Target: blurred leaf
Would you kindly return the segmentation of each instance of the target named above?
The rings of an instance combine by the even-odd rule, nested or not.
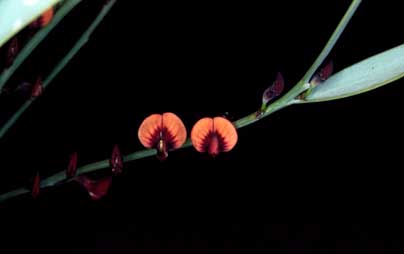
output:
[[[52,6],[59,2],[61,0],[0,0],[0,47],[7,41],[16,34],[23,28],[29,24],[41,15]]]

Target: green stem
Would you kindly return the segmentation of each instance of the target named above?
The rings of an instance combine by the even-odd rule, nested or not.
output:
[[[92,33],[102,20],[112,7],[116,0],[110,0],[103,8],[96,18],[83,34],[73,47],[67,54],[55,67],[49,75],[43,82],[43,88],[46,88],[52,81],[56,76],[69,62],[76,54],[86,43],[89,39],[89,38]],[[33,97],[25,102],[15,114],[1,127],[0,132],[0,140],[14,124],[19,118],[24,111],[30,106],[32,102],[36,100],[39,97]]]
[[[5,134],[13,125],[19,118],[23,113],[32,103],[36,98],[37,97],[33,97],[24,102],[24,103],[0,129],[0,140]]]
[[[308,79],[306,79],[314,68],[313,74],[318,65],[322,62],[333,46],[344,28],[345,28],[347,23],[352,16],[360,2],[360,0],[353,0],[353,2],[345,15],[323,50],[310,69],[306,74],[301,81],[300,81],[286,94],[268,106],[265,110],[254,112],[234,122],[233,123],[237,129],[247,126],[283,108],[293,104],[296,102],[296,97],[309,88]],[[109,167],[109,160],[103,160],[97,162],[85,165],[77,169],[77,175],[92,172]],[[41,188],[49,187],[66,180],[65,170],[63,170],[41,181]],[[128,162],[155,155],[156,151],[153,149],[147,149],[135,152],[128,155],[124,156],[123,161]],[[26,188],[20,188],[0,195],[0,202],[22,194],[30,192],[30,190]],[[191,146],[191,142],[188,138],[186,142],[180,149],[186,148]]]
[[[268,106],[265,110],[252,113],[234,122],[234,124],[237,128],[241,128],[251,124],[277,111],[283,108],[293,104],[295,103],[295,98],[300,94],[306,90],[307,90],[308,86],[301,83],[300,81],[298,84],[294,86],[291,90],[279,99],[274,102]]]
[[[346,27],[348,23],[359,6],[362,0],[353,0],[350,6],[343,17],[334,31],[332,35],[329,39],[327,43],[319,55],[302,79],[303,83],[308,83],[314,73],[322,63],[324,60],[328,55],[332,49],[342,33]]]
[[[23,48],[15,59],[13,63],[9,68],[4,70],[0,75],[0,94],[3,93],[1,89],[6,83],[14,73],[27,58],[31,53],[57,25],[61,20],[82,0],[68,0],[63,5],[58,11],[50,23],[35,34],[35,35]]]

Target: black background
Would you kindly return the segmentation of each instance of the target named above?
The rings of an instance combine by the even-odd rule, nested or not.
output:
[[[283,253],[344,253],[398,251],[402,246],[402,228],[399,208],[402,201],[402,133],[403,81],[399,80],[381,88],[355,97],[323,103],[293,106],[282,110],[250,126],[239,130],[239,141],[234,150],[212,159],[191,149],[172,152],[165,163],[149,158],[125,164],[124,175],[115,178],[107,196],[98,202],[92,201],[81,187],[73,183],[45,190],[36,201],[26,195],[0,205],[2,241],[16,250],[26,246],[31,250],[80,253],[127,253],[167,251],[198,253],[210,251],[234,253],[253,250],[276,251]],[[228,114],[229,120],[235,120],[259,108],[262,91],[273,81],[278,70],[284,74],[287,91],[299,80],[315,59],[351,2],[345,1],[271,1],[265,4],[254,2],[135,3],[131,1],[118,1],[87,44],[0,142],[1,155],[0,188],[2,192],[25,185],[29,186],[31,177],[38,171],[45,177],[66,168],[69,155],[74,151],[78,152],[80,165],[108,158],[115,142],[126,155],[142,148],[137,138],[137,129],[143,119],[151,113],[173,112],[182,118],[189,131],[200,117]],[[364,1],[331,53],[336,71],[368,57],[403,43],[402,20],[399,1]],[[46,74],[73,44],[98,12],[103,1],[84,1],[60,25],[38,49],[9,83],[17,84],[40,73]],[[2,119],[7,119],[19,101],[2,96]]]

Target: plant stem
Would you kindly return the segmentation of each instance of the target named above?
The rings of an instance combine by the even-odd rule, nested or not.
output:
[[[32,103],[36,98],[37,97],[32,97],[23,103],[23,104],[12,116],[1,128],[0,131],[0,140],[5,134],[19,118],[22,114]]]
[[[271,104],[262,112],[260,111],[254,112],[234,122],[233,123],[237,129],[247,126],[283,108],[293,104],[296,102],[296,97],[309,88],[308,81],[318,67],[330,51],[346,26],[349,20],[357,8],[361,0],[353,0],[351,5],[331,37],[323,50],[309,70],[299,82],[286,94]],[[107,168],[109,167],[109,161],[108,159],[82,166],[77,169],[77,175],[79,175]],[[52,186],[65,180],[66,176],[65,170],[63,170],[41,181],[41,188]],[[135,152],[128,155],[124,156],[123,161],[128,162],[155,155],[157,152],[153,149],[147,149]],[[30,190],[26,188],[20,188],[0,195],[0,202],[19,195],[30,192]],[[180,149],[190,147],[192,142],[188,138],[186,142]]]
[[[46,88],[53,80],[56,76],[67,64],[86,43],[89,39],[89,38],[92,33],[102,20],[112,7],[116,0],[110,0],[103,8],[96,18],[83,34],[73,47],[67,54],[55,67],[49,75],[43,82],[43,88]],[[39,97],[32,97],[24,103],[12,117],[1,127],[0,132],[0,140],[14,124],[19,118],[24,111],[30,106],[32,102],[36,100]]]
[[[3,71],[0,75],[0,94],[3,93],[1,89],[14,73],[26,59],[31,53],[57,25],[61,20],[82,0],[68,0],[63,5],[58,11],[50,23],[35,34],[35,35],[23,48],[15,59],[12,65],[8,68]]]
[[[355,12],[359,6],[362,0],[353,0],[350,6],[343,17],[334,31],[332,35],[329,39],[327,43],[319,55],[302,79],[302,82],[305,83],[309,82],[314,73],[322,63],[332,49],[342,33]]]

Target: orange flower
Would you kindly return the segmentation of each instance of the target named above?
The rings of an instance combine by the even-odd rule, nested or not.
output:
[[[193,145],[198,152],[208,152],[210,155],[215,156],[221,152],[225,152],[229,151],[236,145],[238,138],[237,132],[235,127],[230,121],[225,118],[221,117],[216,117],[214,118],[204,118],[199,120],[194,126],[191,132],[191,140]]]
[[[157,149],[157,155],[159,159],[165,159],[168,155],[168,151],[181,147],[184,143],[186,139],[186,129],[183,123],[179,117],[172,113],[167,113],[161,114],[153,114],[146,118],[142,123],[139,128],[138,133],[138,137],[140,141],[145,147],[149,148],[153,148]]]

